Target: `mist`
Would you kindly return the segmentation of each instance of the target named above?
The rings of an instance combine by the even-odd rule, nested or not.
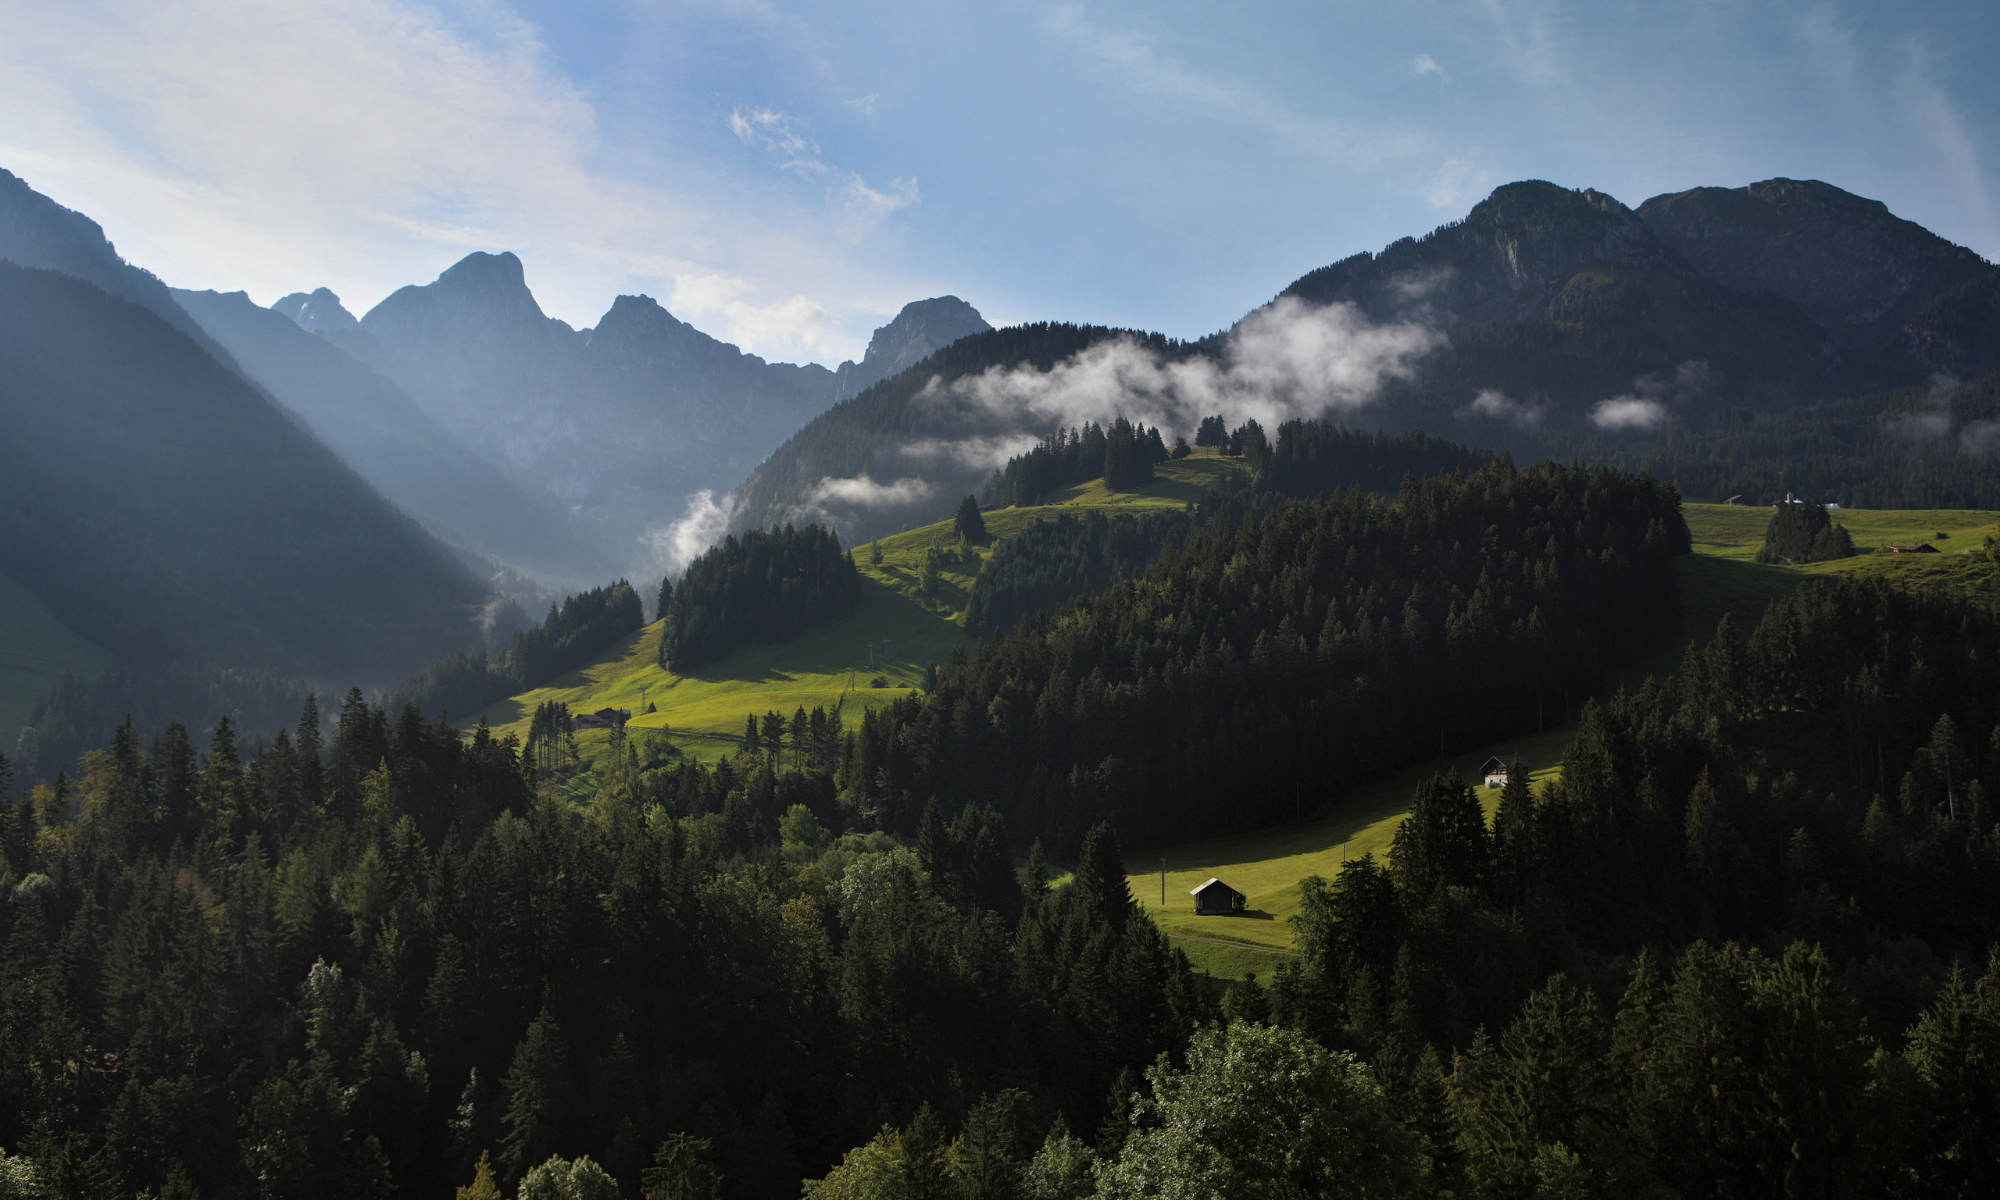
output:
[[[926,394],[967,400],[1039,434],[1089,421],[1105,423],[1119,416],[1173,433],[1190,434],[1203,417],[1220,414],[1231,426],[1253,418],[1271,429],[1289,420],[1355,410],[1375,399],[1385,381],[1411,377],[1417,360],[1447,341],[1441,332],[1417,323],[1374,324],[1352,305],[1341,303],[1315,308],[1291,296],[1249,315],[1229,334],[1221,362],[1203,355],[1172,361],[1129,336],[1101,342],[1044,371],[1028,367],[995,368],[945,384],[934,382]]]

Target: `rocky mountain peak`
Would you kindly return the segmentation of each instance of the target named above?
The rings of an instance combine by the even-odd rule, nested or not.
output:
[[[1895,324],[1935,293],[1984,265],[1977,255],[1889,212],[1883,203],[1857,196],[1820,181],[1777,178],[1738,188],[1706,187],[1652,197],[1637,212],[1653,232],[1707,277],[1742,292],[1776,294],[1792,301],[1821,326],[1836,332]]]
[[[839,399],[856,394],[880,380],[893,376],[963,337],[992,329],[975,307],[952,294],[906,304],[894,320],[876,330],[860,363],[845,363],[840,370]]]
[[[1551,300],[1549,286],[1592,264],[1689,277],[1693,272],[1633,211],[1614,198],[1593,189],[1572,190],[1544,181],[1523,181],[1499,187],[1461,219],[1420,238],[1403,238],[1374,255],[1360,254],[1300,278],[1286,292],[1313,303],[1355,303],[1377,319],[1416,320],[1446,328],[1543,314]]]
[[[291,319],[302,328],[310,332],[337,334],[355,329],[359,322],[342,304],[338,296],[326,287],[319,287],[310,293],[294,292],[273,303],[269,309]]]

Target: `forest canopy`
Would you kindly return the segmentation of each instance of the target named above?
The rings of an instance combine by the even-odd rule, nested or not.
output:
[[[714,661],[743,644],[785,642],[804,629],[849,612],[860,594],[859,573],[832,530],[812,523],[799,530],[789,525],[729,536],[692,562],[677,585],[662,589],[664,628],[658,654],[660,665],[677,673]]]

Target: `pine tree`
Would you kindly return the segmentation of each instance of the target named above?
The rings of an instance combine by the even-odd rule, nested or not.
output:
[[[1114,930],[1122,932],[1134,906],[1121,853],[1116,838],[1108,822],[1100,821],[1086,835],[1079,857],[1078,866],[1071,886],[1092,921],[1109,923]]]
[[[985,544],[988,539],[988,534],[976,497],[969,495],[961,501],[954,519],[954,535],[965,542],[977,545]]]
[[[508,1074],[503,1081],[505,1131],[501,1144],[501,1165],[510,1177],[517,1178],[549,1155],[566,1112],[567,1092],[567,1050],[554,1018],[545,1008],[529,1026],[514,1053]]]

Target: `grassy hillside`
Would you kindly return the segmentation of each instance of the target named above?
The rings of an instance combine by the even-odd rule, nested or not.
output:
[[[49,608],[11,578],[0,576],[0,751],[12,755],[16,733],[32,719],[34,706],[68,671],[93,676],[113,665],[113,655],[69,629]]]
[[[499,730],[524,734],[535,706],[552,699],[567,703],[573,712],[609,706],[633,710],[632,729],[667,729],[670,740],[683,752],[709,761],[734,752],[747,714],[842,704],[846,721],[859,721],[860,707],[884,704],[919,686],[927,665],[944,663],[965,638],[962,621],[978,566],[956,563],[943,570],[944,586],[935,598],[921,595],[918,582],[926,552],[934,540],[948,548],[956,545],[949,520],[879,539],[883,562],[873,564],[868,543],[852,547],[863,583],[853,614],[806,631],[788,643],[749,646],[683,676],[657,667],[659,621],[632,635],[596,661],[545,686],[498,703],[481,714]],[[984,515],[990,536],[1003,539],[1073,507],[1179,508],[1223,477],[1247,470],[1240,460],[1203,455],[1155,468],[1159,479],[1141,491],[1112,494],[1098,480],[1071,488],[1043,506],[997,510]],[[587,761],[608,735],[586,730],[577,740]],[[992,548],[975,548],[982,562]],[[890,686],[870,687],[880,677]]]
[[[1313,874],[1332,879],[1346,857],[1371,853],[1384,858],[1418,781],[1437,771],[1449,769],[1469,778],[1489,756],[1519,753],[1535,766],[1530,778],[1538,783],[1556,775],[1574,731],[1566,729],[1497,742],[1410,767],[1345,793],[1320,814],[1297,824],[1188,843],[1128,851],[1125,865],[1138,871],[1127,878],[1136,899],[1162,929],[1176,937],[1195,965],[1219,978],[1238,978],[1248,969],[1264,975],[1293,944],[1293,932],[1286,919],[1298,912],[1299,880]],[[1247,895],[1245,910],[1232,916],[1194,916],[1190,890],[1214,876]],[[1500,791],[1480,789],[1490,817]],[[1159,859],[1166,859],[1165,902],[1162,906]]]
[[[920,596],[916,580],[931,542],[955,545],[949,521],[881,538],[882,564],[872,564],[867,543],[854,548],[864,585],[853,615],[808,631],[786,644],[748,647],[684,677],[655,666],[659,623],[631,636],[596,663],[487,710],[494,725],[524,733],[532,707],[550,698],[567,702],[573,711],[609,706],[633,709],[635,729],[666,728],[681,751],[710,761],[734,752],[747,713],[844,703],[850,721],[861,709],[909,694],[930,663],[942,663],[963,640],[963,617],[977,567],[964,563],[947,568],[939,597]],[[1560,769],[1573,729],[1564,729],[1465,749],[1343,792],[1307,798],[1301,823],[1215,839],[1127,851],[1133,894],[1197,964],[1220,980],[1267,973],[1294,942],[1287,919],[1297,911],[1299,881],[1309,875],[1334,876],[1345,855],[1385,855],[1417,781],[1440,768],[1470,775],[1491,754],[1521,753],[1535,764],[1534,780],[1548,780]],[[1978,587],[1992,575],[1984,557],[1950,552],[1979,547],[1986,533],[2000,531],[2000,512],[1952,510],[1838,512],[1861,553],[1851,559],[1797,568],[1756,563],[1769,509],[1692,503],[1684,506],[1696,551],[1680,561],[1683,617],[1673,644],[1617,677],[1625,685],[1674,668],[1685,643],[1711,636],[1724,611],[1749,628],[1769,603],[1813,575],[1850,571],[1891,573],[1903,581]],[[1068,507],[1176,508],[1243,467],[1242,462],[1204,454],[1158,468],[1159,480],[1140,492],[1111,494],[1099,480],[1071,488],[1043,506],[992,511],[984,519],[994,539],[1010,537]],[[1195,917],[1189,889],[1216,876],[1247,894],[1246,912],[1232,917]],[[1946,553],[1916,557],[1890,554],[1880,546],[1930,540]],[[578,739],[586,762],[606,743],[606,733],[586,730]],[[568,786],[581,797],[595,787],[588,770]],[[1167,859],[1165,906],[1157,860]],[[1481,792],[1491,808],[1499,793]],[[880,676],[890,687],[869,687]]]
[[[1519,752],[1534,763],[1537,782],[1559,771],[1573,728],[1476,748],[1409,768],[1341,795],[1299,824],[1198,842],[1128,851],[1127,866],[1141,871],[1128,877],[1135,896],[1196,963],[1220,979],[1240,978],[1251,970],[1265,976],[1294,941],[1286,919],[1297,911],[1299,880],[1313,873],[1332,878],[1345,855],[1385,855],[1418,780],[1441,768],[1467,775],[1489,755]],[[1799,567],[1759,564],[1753,560],[1771,515],[1768,508],[1689,503],[1685,507],[1695,552],[1679,562],[1683,606],[1681,626],[1673,645],[1618,677],[1626,685],[1674,668],[1684,645],[1711,636],[1724,611],[1733,613],[1746,632],[1768,604],[1815,575],[1854,572],[1886,574],[1909,585],[1990,586],[1993,568],[1981,555],[1952,552],[1979,549],[1986,533],[2000,532],[2000,513],[1977,510],[1841,510],[1834,516],[1848,528],[1859,552],[1854,558]],[[1231,917],[1195,917],[1189,890],[1213,876],[1247,894],[1246,911]],[[1940,555],[1894,555],[1880,547],[1926,541],[1939,546]],[[1167,858],[1166,903],[1162,907],[1158,859]],[[1498,790],[1483,793],[1491,812]]]

